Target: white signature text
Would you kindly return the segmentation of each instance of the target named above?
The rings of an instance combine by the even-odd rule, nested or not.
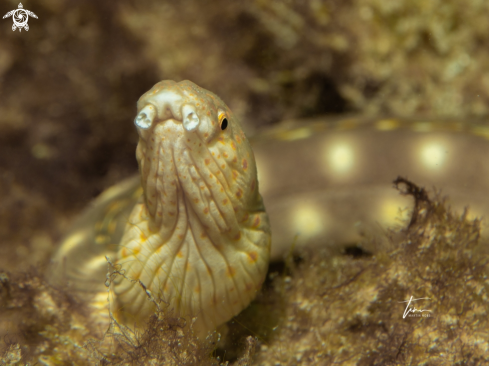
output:
[[[408,301],[401,301],[400,303],[405,303],[407,302],[407,305],[404,311],[403,316],[404,320],[407,316],[412,317],[421,317],[421,316],[425,317],[429,317],[429,314],[424,315],[421,313],[426,312],[431,312],[431,310],[423,309],[418,309],[414,306],[410,306],[412,302],[420,300],[430,300],[430,298],[423,298],[413,299],[413,295]]]

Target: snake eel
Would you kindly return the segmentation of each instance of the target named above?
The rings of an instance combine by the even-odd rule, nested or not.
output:
[[[54,256],[50,277],[53,282],[66,278],[78,292],[106,307],[107,293],[104,284],[107,271],[106,256],[124,269],[127,277],[140,281],[154,296],[162,299],[181,316],[196,318],[194,329],[203,336],[235,315],[251,301],[263,282],[269,259],[281,258],[295,242],[295,248],[326,246],[340,249],[359,242],[373,231],[390,227],[412,202],[392,189],[392,180],[401,175],[427,188],[435,187],[450,197],[452,208],[458,211],[469,205],[471,216],[488,217],[489,197],[486,193],[489,182],[489,166],[485,163],[489,152],[489,126],[486,122],[349,118],[320,118],[298,123],[293,121],[251,137],[253,152],[235,117],[218,97],[188,81],[177,83],[166,81],[156,85],[139,100],[136,124],[140,138],[137,150],[140,177],[131,178],[107,190],[94,203],[75,223]],[[111,292],[114,311],[121,322],[142,324],[155,309],[138,282],[119,279],[112,284]],[[268,219],[259,193],[256,172],[259,178],[260,190],[267,208]],[[270,227],[274,233],[270,252]],[[484,224],[481,235],[488,236]]]
[[[98,281],[104,265],[103,256],[110,257],[123,273],[110,284],[112,313],[122,323],[142,326],[154,311],[156,304],[148,300],[148,291],[156,299],[162,299],[177,316],[192,320],[194,333],[203,336],[231,318],[248,305],[262,285],[268,266],[271,241],[269,221],[259,191],[255,161],[250,145],[236,118],[220,98],[189,81],[162,81],[139,98],[137,115],[134,122],[140,137],[136,152],[142,189],[131,193],[129,217],[124,221],[123,233],[97,245],[97,238],[91,243],[72,236],[62,244],[54,260],[79,290],[102,294]],[[109,202],[108,211],[102,216],[109,217],[122,201]],[[116,234],[117,228],[111,227],[106,232]],[[80,251],[86,251],[81,259],[76,253]]]

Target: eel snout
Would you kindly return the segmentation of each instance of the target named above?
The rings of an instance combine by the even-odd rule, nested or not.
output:
[[[141,129],[145,130],[155,125],[155,122],[170,119],[178,120],[183,123],[183,127],[188,131],[193,131],[198,127],[200,120],[197,107],[187,100],[177,91],[166,91],[153,95],[149,95],[145,94],[138,103],[138,113],[134,121],[135,125]]]

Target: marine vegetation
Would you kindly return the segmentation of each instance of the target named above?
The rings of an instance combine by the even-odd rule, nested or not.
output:
[[[409,220],[397,229],[387,233],[389,245],[372,255],[361,251],[355,252],[355,256],[331,257],[326,251],[306,255],[302,265],[293,269],[290,277],[278,277],[275,283],[276,291],[284,294],[284,312],[274,340],[257,354],[257,365],[293,364],[404,365],[477,365],[489,362],[488,311],[488,292],[489,288],[487,246],[480,242],[481,225],[479,219],[469,220],[467,211],[460,216],[451,212],[446,201],[438,194],[431,200],[425,190],[402,178],[398,178],[395,183],[402,193],[414,196],[415,207]],[[411,297],[424,300],[406,305]],[[428,312],[410,311],[414,308]]]
[[[185,365],[216,365],[223,364],[246,365],[312,365],[319,364],[370,365],[422,364],[480,365],[489,362],[488,311],[488,267],[487,244],[481,240],[481,223],[479,219],[469,219],[467,210],[460,216],[451,211],[447,200],[437,193],[430,198],[427,191],[404,179],[398,178],[395,183],[401,193],[413,196],[415,207],[408,220],[385,234],[387,240],[382,242],[379,238],[366,238],[366,243],[357,243],[342,255],[334,255],[326,249],[315,253],[305,253],[297,260],[288,259],[283,269],[273,265],[265,289],[246,311],[230,322],[228,331],[220,329],[201,341],[195,338],[182,319],[172,316],[170,309],[162,304],[144,327],[134,333],[113,321],[105,335],[99,334],[88,320],[87,308],[65,289],[49,287],[35,270],[22,275],[1,274],[0,321],[16,330],[3,339],[2,364],[46,364]],[[372,253],[361,250],[367,242],[377,242],[377,249]],[[100,339],[104,336],[113,346],[111,352]]]

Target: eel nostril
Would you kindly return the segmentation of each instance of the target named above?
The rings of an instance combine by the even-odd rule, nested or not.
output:
[[[195,110],[192,106],[188,105],[184,105],[182,109],[183,119],[183,124],[184,128],[188,131],[193,131],[198,125],[200,121],[198,116]]]
[[[156,115],[156,111],[154,106],[150,105],[147,105],[139,112],[134,121],[135,125],[139,127],[139,128],[146,129],[150,127]]]

